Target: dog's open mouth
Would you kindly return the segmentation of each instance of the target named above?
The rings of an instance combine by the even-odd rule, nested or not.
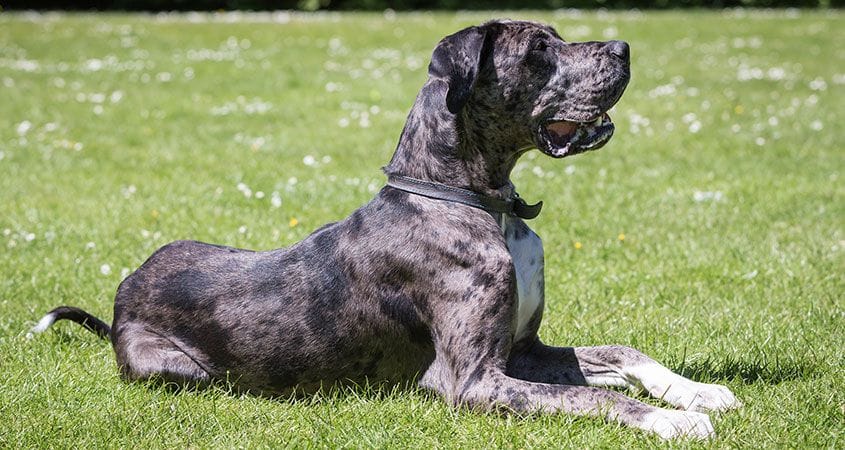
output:
[[[540,149],[551,156],[559,158],[601,148],[609,141],[613,134],[615,127],[607,113],[601,113],[599,117],[591,121],[583,122],[564,120],[552,120],[541,124],[539,131],[539,145]]]

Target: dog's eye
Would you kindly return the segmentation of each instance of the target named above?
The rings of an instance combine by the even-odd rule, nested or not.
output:
[[[538,41],[538,42],[534,44],[533,48],[531,50],[534,52],[541,52],[539,53],[545,52],[548,48],[548,44],[544,41]]]

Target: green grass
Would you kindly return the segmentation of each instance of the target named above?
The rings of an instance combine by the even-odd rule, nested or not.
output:
[[[596,420],[565,416],[505,417],[452,410],[434,396],[414,389],[351,389],[287,402],[240,396],[219,389],[175,394],[119,381],[111,348],[73,324],[63,324],[29,342],[24,333],[48,308],[73,303],[110,320],[112,297],[122,274],[137,267],[156,247],[183,237],[261,250],[292,244],[325,222],[340,219],[368,200],[385,181],[379,169],[388,161],[410,105],[423,81],[430,51],[440,37],[467,25],[501,15],[550,21],[569,40],[622,38],[633,46],[632,83],[612,114],[617,124],[616,138],[602,151],[559,161],[529,153],[512,175],[527,200],[544,199],[544,212],[530,224],[544,239],[547,258],[547,310],[541,336],[557,345],[629,344],[695,379],[728,385],[746,405],[742,410],[712,417],[719,436],[711,447],[838,448],[845,446],[845,279],[845,130],[845,16],[840,12],[751,12],[400,14],[390,21],[378,14],[268,16],[0,15],[0,434],[1,447],[410,447],[615,448],[701,445],[692,443],[661,443],[656,437]]]

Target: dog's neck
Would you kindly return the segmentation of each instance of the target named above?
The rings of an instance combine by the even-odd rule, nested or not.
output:
[[[505,199],[513,192],[509,177],[520,153],[518,143],[509,141],[506,130],[490,129],[491,124],[475,122],[472,118],[485,116],[474,112],[476,106],[471,102],[457,114],[453,114],[445,108],[445,89],[437,83],[429,81],[422,89],[409,115],[395,152],[385,171],[388,175],[400,175],[471,190],[484,195]]]

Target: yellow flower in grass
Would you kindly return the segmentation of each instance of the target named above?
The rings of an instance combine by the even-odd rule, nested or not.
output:
[[[294,218],[291,218],[289,222],[289,226],[292,228],[297,226],[299,223],[298,219]]]
[[[626,237],[624,233],[620,233],[618,236],[618,240],[621,242],[623,242],[624,241]]]
[[[583,247],[581,242],[577,241],[575,241],[573,245],[576,250],[580,250]]]

